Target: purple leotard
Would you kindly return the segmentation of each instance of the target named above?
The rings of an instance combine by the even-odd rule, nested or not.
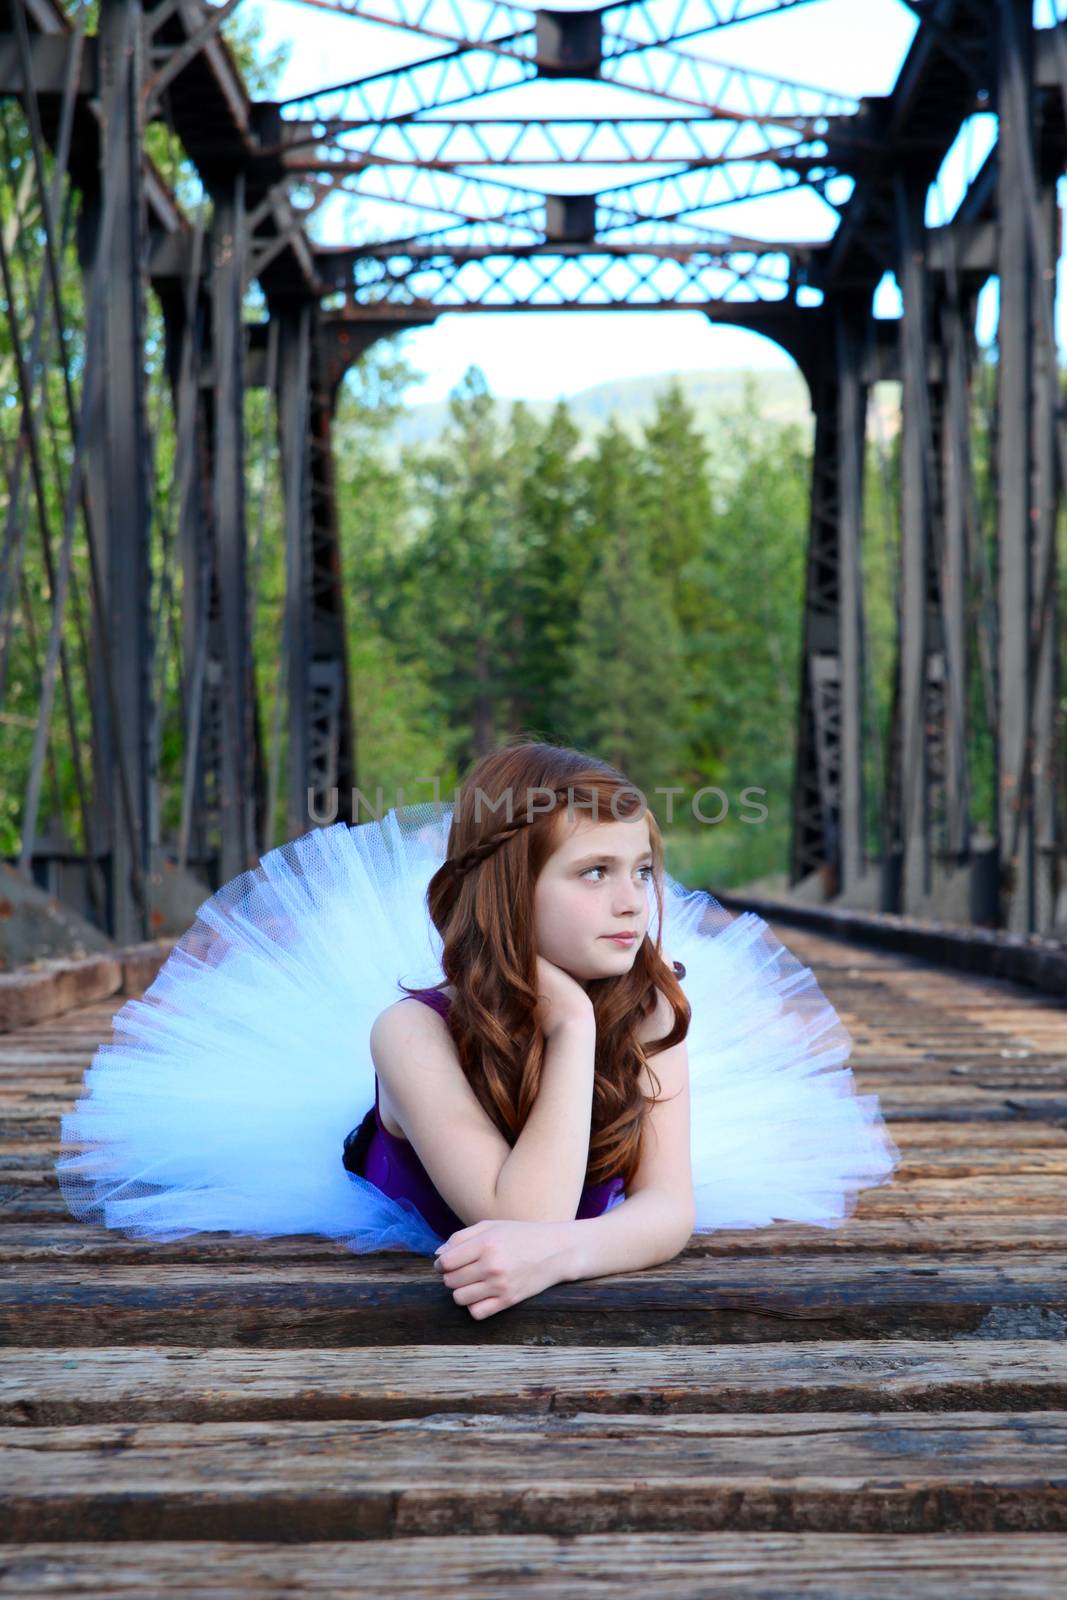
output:
[[[369,1144],[362,1174],[392,1199],[409,1198],[439,1235],[446,1237],[466,1226],[436,1190],[410,1142],[389,1132],[382,1123],[378,1101],[378,1081],[375,1073],[375,1125]],[[624,1179],[618,1176],[594,1185],[585,1185],[575,1217],[584,1219],[602,1214],[622,1191]],[[419,999],[444,1016],[449,1012],[449,998],[437,989],[427,989],[403,998]]]

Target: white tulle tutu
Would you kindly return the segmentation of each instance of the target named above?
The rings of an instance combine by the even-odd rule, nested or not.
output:
[[[115,1040],[97,1049],[81,1097],[62,1122],[57,1175],[71,1213],[137,1237],[168,1239],[218,1229],[259,1236],[324,1234],[359,1252],[397,1248],[430,1254],[441,1240],[410,1200],[395,1200],[342,1166],[342,1141],[374,1103],[374,1069],[368,1042],[373,1019],[409,987],[441,983],[441,940],[426,911],[425,888],[445,856],[451,809],[433,802],[390,811],[382,821],[319,828],[273,851],[207,899],[142,999],[128,1000],[114,1018]],[[663,953],[686,967],[681,984],[693,1011],[688,1038],[696,1231],[758,1227],[782,1220],[834,1227],[852,1213],[859,1190],[888,1181],[899,1159],[873,1094],[858,1095],[847,1065],[852,1039],[812,975],[753,913],[733,916],[706,892],[688,890],[667,875],[664,881]],[[658,914],[650,887],[651,936]]]

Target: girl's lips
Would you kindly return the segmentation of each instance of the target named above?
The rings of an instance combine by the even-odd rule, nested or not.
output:
[[[629,945],[636,942],[637,934],[621,934],[619,935],[603,936],[617,943]]]

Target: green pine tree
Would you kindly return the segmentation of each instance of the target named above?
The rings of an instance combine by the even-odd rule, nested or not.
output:
[[[640,467],[638,450],[614,421],[604,432],[588,471],[596,561],[583,582],[567,699],[569,740],[619,765],[655,804],[655,787],[674,785],[683,748],[679,731],[684,705],[683,658],[678,626],[671,606],[669,581],[653,571],[650,530],[642,515],[637,486]]]

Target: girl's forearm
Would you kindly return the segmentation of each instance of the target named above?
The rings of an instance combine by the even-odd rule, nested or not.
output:
[[[596,1035],[593,1018],[565,1024],[547,1040],[540,1087],[533,1107],[496,1180],[497,1215],[504,1218],[548,1222],[573,1220],[580,1200],[588,1162]]]
[[[680,1214],[677,1203],[668,1195],[646,1190],[633,1195],[598,1217],[571,1220],[566,1226],[560,1257],[561,1281],[569,1281],[641,1269],[670,1260],[686,1247],[692,1235],[692,1213]]]

